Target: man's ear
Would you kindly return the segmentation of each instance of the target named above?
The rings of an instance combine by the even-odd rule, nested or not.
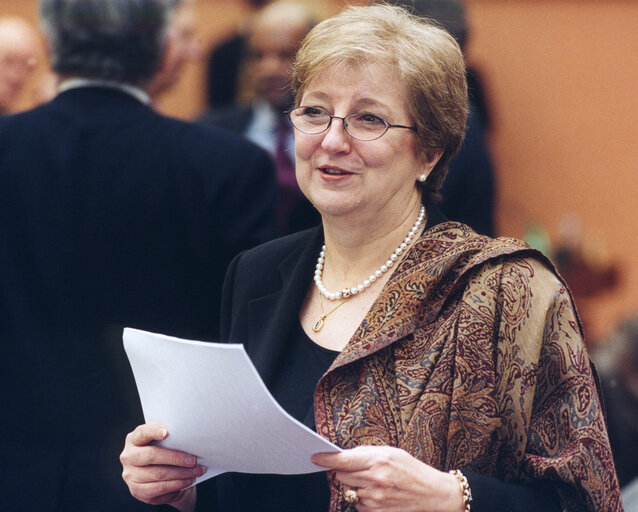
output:
[[[160,64],[156,73],[159,74],[165,71],[168,65],[170,57],[170,52],[172,51],[173,45],[172,37],[167,33],[164,43],[161,55]]]
[[[172,39],[168,34],[165,39],[158,68],[152,78],[144,85],[144,89],[152,98],[159,94],[166,86],[166,72],[170,65],[170,54],[173,44]]]

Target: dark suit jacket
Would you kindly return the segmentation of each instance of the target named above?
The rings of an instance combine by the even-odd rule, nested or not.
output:
[[[251,122],[254,116],[254,111],[251,105],[232,104],[210,109],[199,118],[198,122],[205,125],[220,127],[238,134],[244,134]]]
[[[119,457],[125,433],[142,420],[134,384],[122,347],[121,328],[129,326],[198,339],[216,338],[219,300],[225,267],[234,254],[273,237],[276,186],[270,158],[261,148],[225,132],[163,117],[128,95],[112,89],[84,88],[64,92],[50,103],[29,112],[0,119],[0,322],[3,425],[0,432],[3,473],[11,478],[2,482],[0,501],[11,510],[129,510],[133,503],[122,481]]]
[[[233,34],[227,39],[223,41],[218,45],[212,48],[208,57],[206,73],[207,81],[207,97],[209,106],[214,108],[231,104],[235,102],[237,95],[239,78],[245,47],[245,37],[240,34]]]
[[[442,201],[441,208],[448,219],[469,225],[478,233],[494,237],[494,178],[492,161],[486,139],[486,125],[478,109],[471,103],[466,135],[462,146],[457,156],[450,162],[447,176],[441,188]]]

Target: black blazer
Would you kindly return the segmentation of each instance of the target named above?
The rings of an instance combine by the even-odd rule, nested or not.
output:
[[[235,258],[228,269],[222,297],[221,339],[233,343],[242,343],[263,380],[268,387],[277,371],[277,362],[285,350],[293,324],[299,321],[299,311],[313,280],[315,266],[323,240],[323,231],[321,227],[315,227],[262,245]]]
[[[232,255],[273,237],[276,185],[271,161],[265,151],[235,135],[162,116],[128,95],[116,90],[92,87],[65,91],[50,103],[29,112],[0,119],[0,276],[1,402],[5,420],[0,430],[3,474],[11,477],[1,485],[0,500],[12,510],[130,510],[134,505],[122,480],[118,458],[126,432],[142,420],[134,383],[122,348],[121,330],[125,325],[197,339],[216,339],[222,279]]]

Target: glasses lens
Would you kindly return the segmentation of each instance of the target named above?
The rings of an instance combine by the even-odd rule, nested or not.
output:
[[[326,112],[318,108],[312,107],[298,107],[290,113],[291,120],[294,126],[299,130],[305,133],[312,134],[322,133],[328,126],[330,122],[330,115]]]
[[[350,115],[345,118],[346,130],[351,135],[356,138],[362,140],[373,140],[382,136],[388,130],[388,125],[385,120],[378,116],[373,114],[364,112]]]

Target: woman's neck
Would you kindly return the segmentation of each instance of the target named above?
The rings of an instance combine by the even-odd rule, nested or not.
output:
[[[419,216],[421,205],[420,201],[416,200],[390,220],[374,218],[364,222],[346,222],[342,219],[336,219],[324,218],[324,230],[326,253],[323,274],[323,282],[328,290],[339,290],[345,287],[356,286],[379,268],[397,248],[401,244]],[[421,228],[426,223],[424,219]]]

